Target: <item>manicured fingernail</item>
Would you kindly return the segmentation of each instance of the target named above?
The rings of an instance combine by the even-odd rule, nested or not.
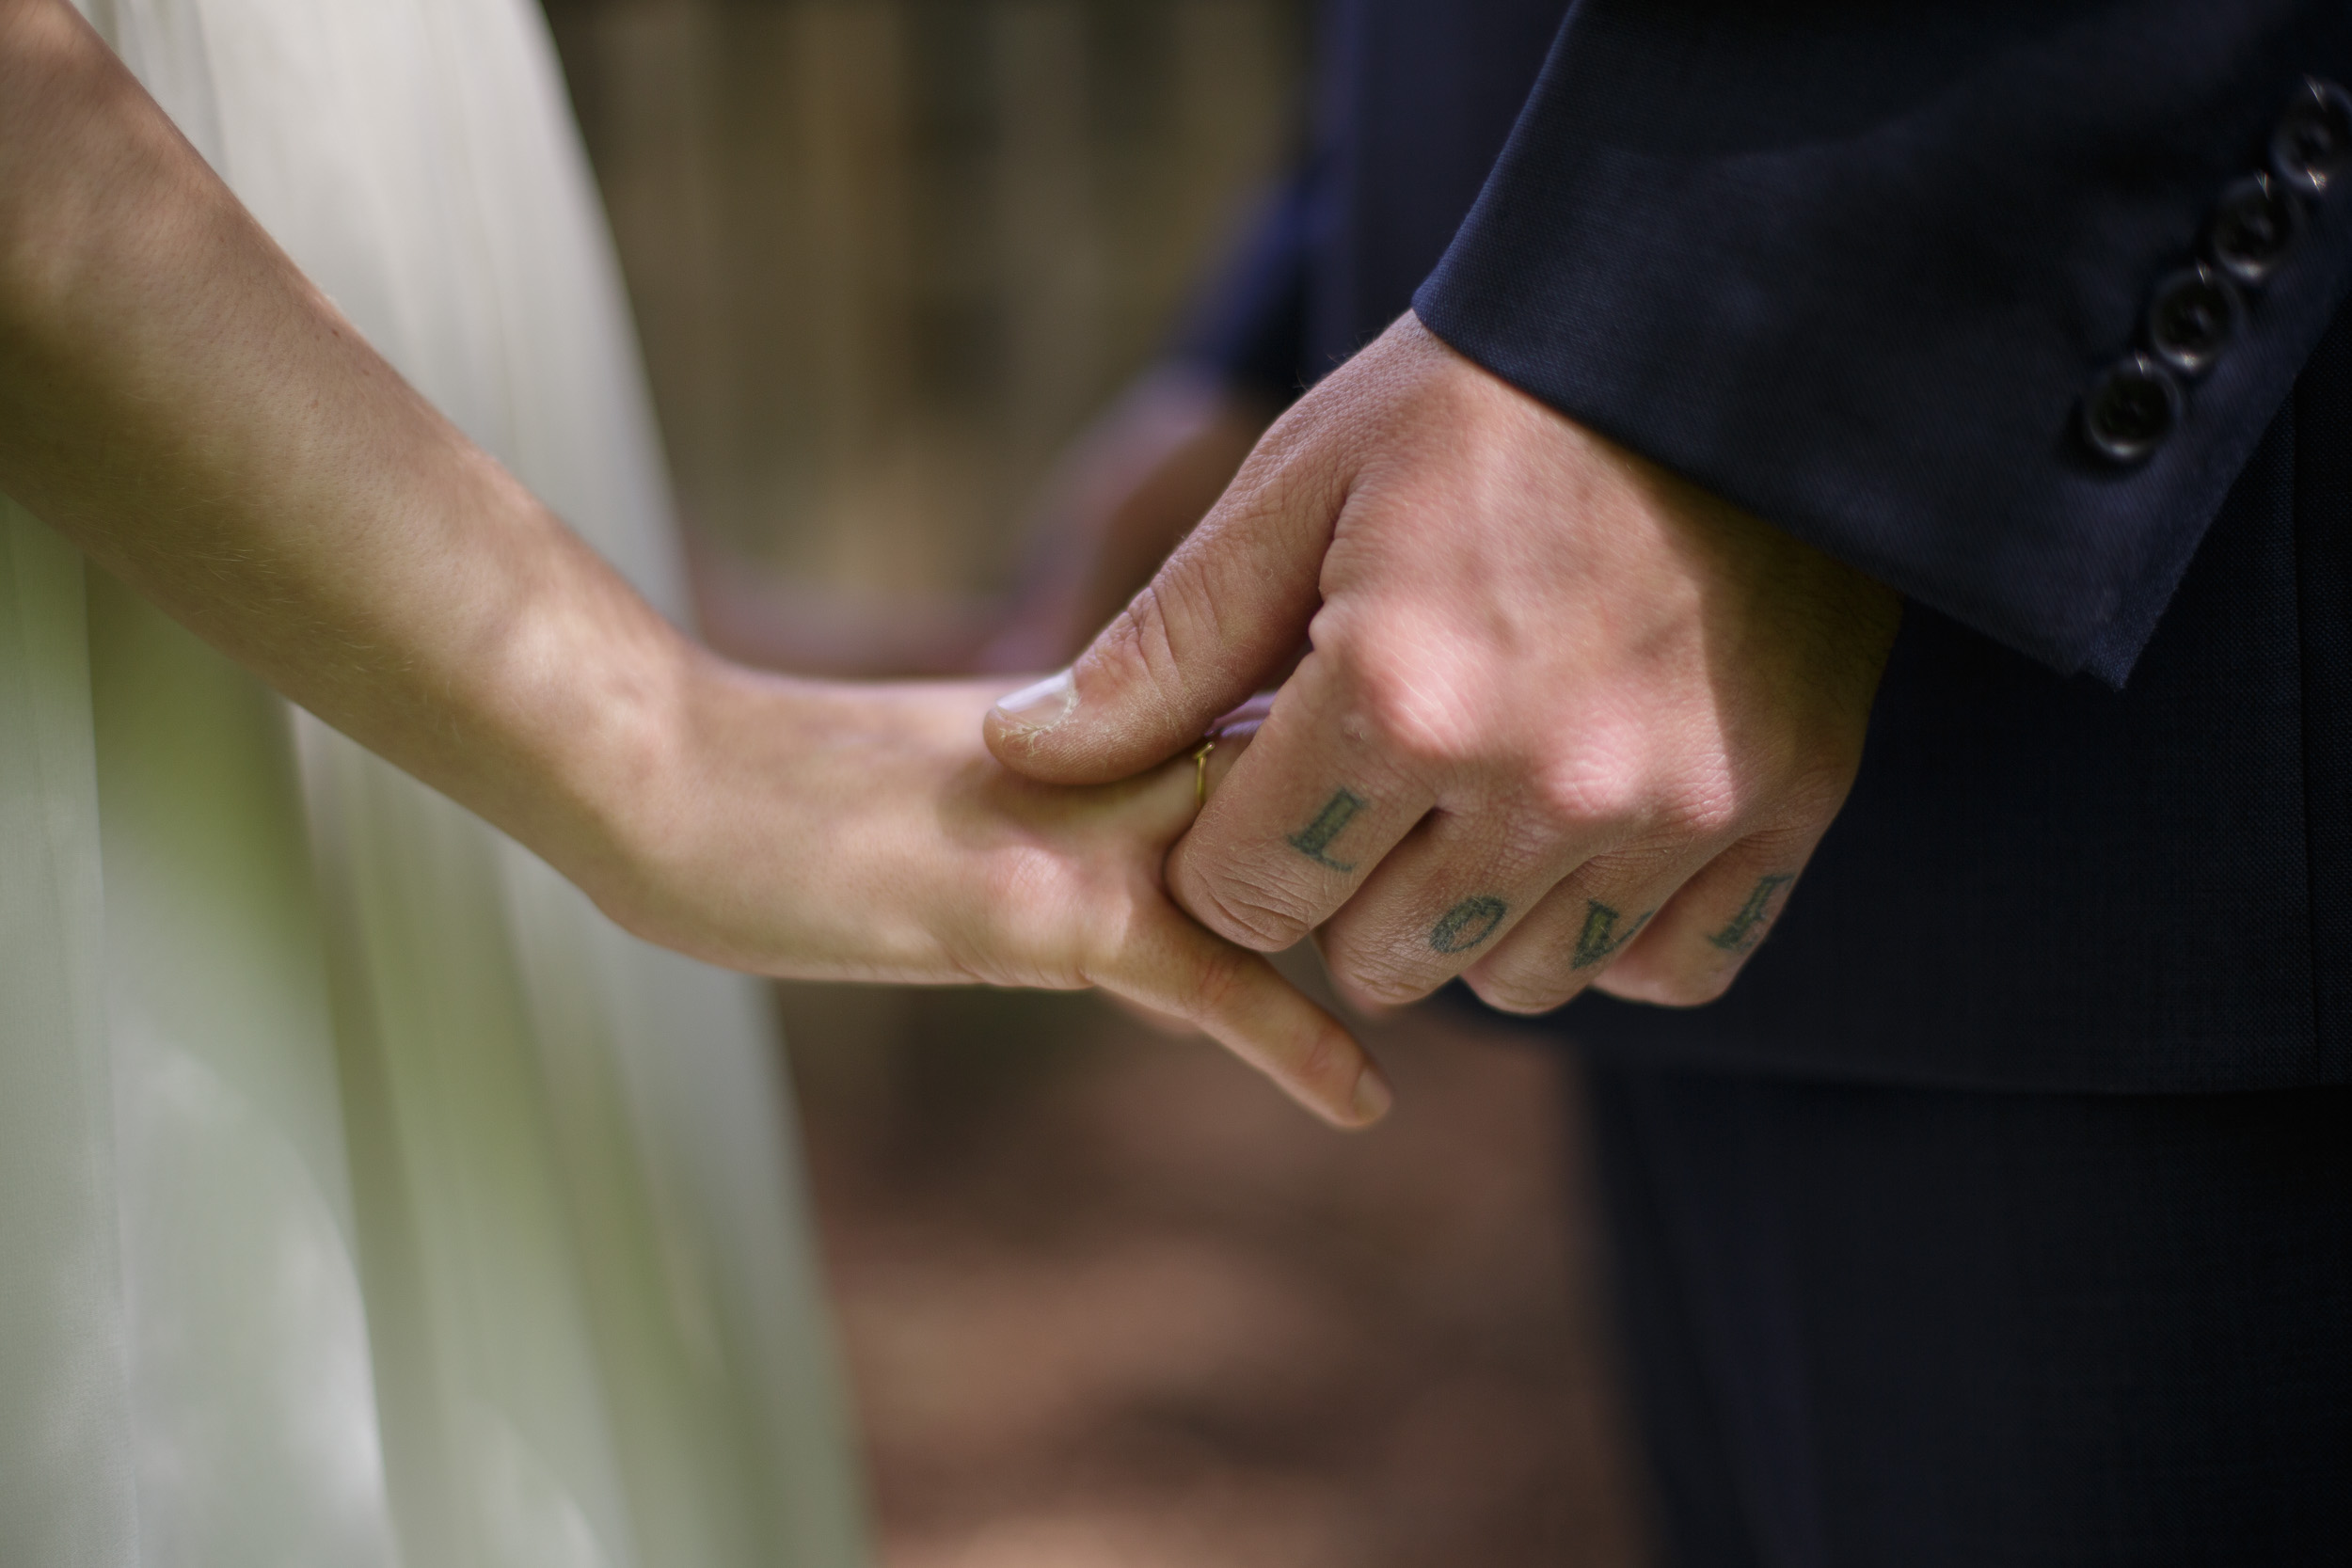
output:
[[[1011,724],[1034,734],[1051,730],[1075,708],[1078,698],[1072,671],[1067,669],[1004,696],[993,706]]]
[[[1361,1123],[1368,1125],[1384,1117],[1393,1103],[1393,1092],[1376,1068],[1367,1067],[1359,1075],[1355,1086],[1353,1099],[1354,1108]]]

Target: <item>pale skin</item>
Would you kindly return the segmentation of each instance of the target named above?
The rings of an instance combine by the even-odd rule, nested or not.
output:
[[[1458,975],[1490,1005],[1521,1014],[1552,1010],[1590,986],[1629,999],[1687,1006],[1720,996],[1766,935],[1850,788],[1901,603],[1893,592],[1584,429],[1455,353],[1408,313],[1273,425],[1203,523],[1066,673],[1009,696],[989,715],[989,744],[1008,765],[1041,781],[1098,783],[1152,765],[1311,649],[1281,686],[1257,741],[1172,853],[1168,879],[1180,904],[1234,942],[1272,952],[1315,931],[1342,994],[1368,1008],[1408,1003]]]
[[[621,924],[652,941],[744,971],[796,977],[1105,989],[1206,1030],[1334,1124],[1368,1124],[1390,1103],[1385,1083],[1346,1030],[1281,980],[1263,958],[1188,920],[1166,895],[1161,860],[1195,815],[1195,768],[1185,760],[1101,788],[1056,789],[1007,773],[980,746],[980,718],[999,686],[857,687],[758,674],[721,660],[672,629],[522,487],[407,387],[261,230],[63,0],[0,0],[0,487],[90,557],[308,709],[500,826],[571,878]]]

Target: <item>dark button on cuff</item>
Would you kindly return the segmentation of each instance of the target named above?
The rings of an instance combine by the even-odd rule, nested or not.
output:
[[[2169,374],[2151,356],[2135,354],[2110,367],[2092,387],[2083,404],[2083,432],[2088,442],[2099,454],[2119,465],[2137,463],[2153,451],[2177,426],[2182,413],[2182,391]]]
[[[2304,219],[2300,205],[2279,180],[2265,172],[2235,181],[2221,193],[2208,237],[2208,252],[2220,270],[2240,285],[2258,286],[2272,275],[2299,236]]]
[[[2211,369],[2238,329],[2243,310],[2238,293],[2217,269],[2201,263],[2171,275],[2156,286],[2147,322],[2147,339],[2158,357],[2175,372],[2195,378]]]
[[[2311,78],[2280,117],[2270,140],[2270,160],[2273,171],[2290,188],[2312,197],[2323,196],[2352,160],[2352,96],[2334,84]]]

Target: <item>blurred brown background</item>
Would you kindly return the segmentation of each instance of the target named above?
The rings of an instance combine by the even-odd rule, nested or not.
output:
[[[891,1568],[1348,1568],[1640,1562],[1639,1500],[1613,1386],[1571,1077],[1557,1055],[1423,1009],[1366,1028],[1400,1090],[1392,1121],[1362,1138],[1328,1133],[1203,1041],[1166,1039],[1092,998],[783,987],[828,1257]],[[679,499],[709,584],[810,626],[844,613],[952,633],[1011,585],[1056,453],[1149,360],[1183,300],[1297,146],[1311,15],[1307,0],[547,0],[627,274]]]
[[[1063,441],[1151,355],[1184,293],[1294,148],[1310,8],[1300,0],[549,0],[559,47],[624,261],[683,511],[704,533],[794,578],[843,589],[981,591],[1002,585],[1017,555],[1022,511]]]

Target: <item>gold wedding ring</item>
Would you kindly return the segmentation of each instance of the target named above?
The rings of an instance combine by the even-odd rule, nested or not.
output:
[[[1207,796],[1206,772],[1209,755],[1216,749],[1217,737],[1214,733],[1203,738],[1192,754],[1196,767],[1196,795],[1197,806],[1204,806]]]

